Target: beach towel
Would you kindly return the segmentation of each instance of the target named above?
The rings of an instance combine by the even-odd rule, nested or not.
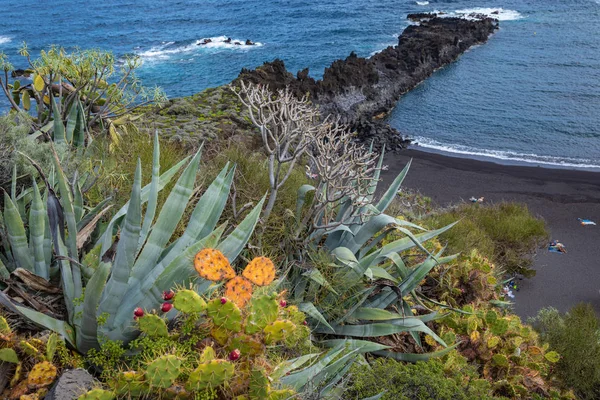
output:
[[[472,196],[469,200],[473,203],[483,203],[484,199],[484,197],[476,198]]]
[[[596,223],[588,219],[586,219],[578,218],[578,220],[583,226],[590,225],[596,225]]]
[[[566,247],[561,243],[556,240],[554,240],[549,244],[548,251],[551,252],[565,254],[567,253]]]

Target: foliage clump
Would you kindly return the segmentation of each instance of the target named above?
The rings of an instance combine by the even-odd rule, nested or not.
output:
[[[403,363],[388,359],[376,359],[368,366],[362,365],[353,367],[350,372],[350,381],[346,390],[344,398],[349,399],[362,399],[384,393],[381,399],[386,400],[448,400],[491,399],[496,398],[489,394],[492,386],[485,380],[477,379],[477,373],[470,367],[446,371],[443,363],[436,359],[413,364]]]
[[[518,273],[530,278],[535,275],[535,271],[529,268],[532,263],[531,253],[542,244],[546,242],[548,235],[544,221],[532,215],[526,205],[517,203],[501,203],[496,205],[486,206],[481,206],[477,204],[468,204],[460,206],[445,212],[434,214],[427,219],[428,225],[433,226],[440,226],[460,220],[457,225],[440,236],[440,240],[447,241],[449,252],[459,252],[468,254],[473,249],[478,249],[480,253],[489,258],[507,273],[512,274]]]
[[[600,399],[600,323],[592,305],[581,303],[572,308],[568,313],[562,314],[557,310],[553,308],[542,309],[535,318],[530,320],[534,327],[539,332],[541,340],[548,344],[552,350],[557,351],[561,355],[552,374],[560,379],[567,388],[572,388],[580,399]]]

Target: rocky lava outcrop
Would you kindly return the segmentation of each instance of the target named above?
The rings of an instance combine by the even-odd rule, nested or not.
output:
[[[308,93],[313,101],[318,104],[323,115],[336,115],[358,132],[360,140],[374,141],[377,148],[385,143],[388,148],[396,149],[401,148],[407,143],[396,130],[390,127],[383,118],[395,105],[400,96],[413,88],[438,69],[452,62],[473,45],[484,43],[487,39],[498,27],[498,21],[490,18],[467,19],[457,18],[441,18],[431,14],[407,16],[412,20],[420,20],[419,24],[407,27],[399,38],[398,45],[389,47],[367,59],[352,53],[345,59],[335,61],[324,72],[322,80],[316,80],[310,77],[307,69],[298,72],[295,76],[286,70],[284,63],[280,60],[266,63],[254,70],[243,69],[237,79],[268,85],[273,90],[288,87],[300,96]]]

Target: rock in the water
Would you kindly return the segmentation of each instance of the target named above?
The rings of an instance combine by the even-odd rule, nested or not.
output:
[[[286,70],[283,61],[279,60],[268,62],[254,70],[243,69],[237,79],[268,86],[274,91],[288,87],[298,97],[308,94],[313,102],[318,106],[323,116],[332,115],[340,117],[342,122],[357,130],[359,138],[366,143],[374,140],[377,147],[385,143],[388,149],[396,149],[406,145],[407,141],[403,140],[398,132],[376,117],[393,109],[400,96],[413,88],[429,76],[436,70],[454,61],[471,46],[482,43],[498,28],[498,20],[481,16],[473,20],[458,18],[440,18],[431,13],[411,14],[409,18],[420,21],[419,25],[412,25],[406,28],[399,38],[397,46],[391,46],[369,58],[358,57],[354,52],[344,60],[338,60],[325,69],[322,80],[315,80],[308,75],[308,69],[298,72],[296,77]]]
[[[97,380],[84,369],[74,369],[65,371],[58,379],[46,396],[44,400],[76,400],[83,394],[92,389]]]

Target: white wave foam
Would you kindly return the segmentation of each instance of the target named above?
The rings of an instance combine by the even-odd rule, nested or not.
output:
[[[502,8],[482,8],[463,9],[454,11],[455,12],[447,15],[455,14],[452,16],[460,16],[468,19],[475,15],[484,15],[488,17],[497,19],[500,21],[505,21],[518,20],[524,18],[518,11],[512,10],[506,10]]]
[[[163,60],[171,58],[174,54],[182,54],[195,52],[207,49],[227,49],[246,50],[257,47],[263,46],[263,43],[257,42],[253,45],[246,45],[245,40],[235,39],[231,39],[231,42],[226,43],[227,37],[225,36],[217,36],[219,37],[203,38],[192,43],[180,46],[174,46],[176,42],[163,42],[160,46],[156,46],[144,51],[137,50],[136,53],[143,58],[149,60]],[[209,43],[203,44],[205,40],[210,40]],[[234,43],[241,43],[237,45]]]
[[[0,44],[4,44],[8,43],[12,41],[12,38],[7,36],[4,36],[0,35]]]
[[[418,5],[423,6],[429,5],[429,1],[416,1],[417,6]]]
[[[522,163],[570,168],[600,169],[600,164],[596,161],[589,159],[581,159],[566,157],[543,156],[530,153],[521,153],[508,151],[480,149],[462,145],[448,145],[429,138],[420,137],[416,137],[412,139],[421,147],[447,153],[458,154],[474,157],[482,157],[502,160],[504,161]]]

